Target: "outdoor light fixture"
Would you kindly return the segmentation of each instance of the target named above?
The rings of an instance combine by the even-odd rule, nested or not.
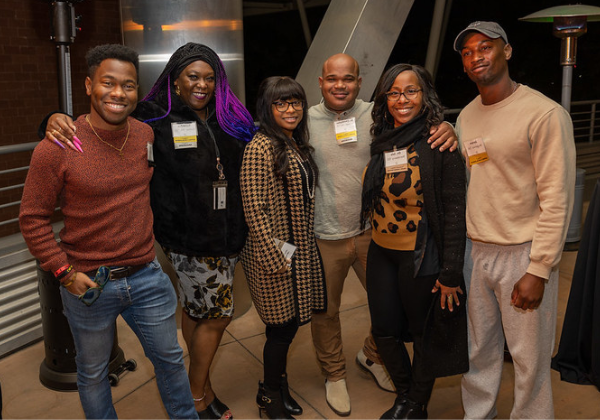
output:
[[[552,7],[533,13],[518,20],[530,22],[553,22],[553,35],[561,39],[561,64],[563,68],[563,74],[561,98],[561,104],[570,113],[573,69],[576,63],[577,38],[587,32],[587,22],[600,21],[600,7],[577,4]],[[567,234],[566,241],[567,247],[564,249],[570,249],[569,244],[577,243],[580,239],[580,229],[582,212],[583,194],[585,182],[585,169],[576,168],[576,180],[573,212]]]
[[[548,8],[531,14],[521,18],[519,20],[530,22],[553,22],[553,35],[561,39],[561,64],[563,67],[563,81],[562,88],[561,103],[566,110],[570,111],[571,94],[573,67],[576,63],[576,58],[577,38],[587,32],[587,22],[600,21],[600,7],[577,4],[578,5],[565,5]]]

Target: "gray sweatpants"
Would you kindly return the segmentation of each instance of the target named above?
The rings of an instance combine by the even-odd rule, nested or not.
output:
[[[530,261],[529,256],[531,243],[509,246],[505,246],[467,241],[464,270],[465,279],[468,290],[468,321],[470,369],[462,378],[462,398],[466,419],[491,419],[497,415],[496,402],[501,381],[505,337],[513,359],[515,375],[514,404],[510,415],[510,419],[519,418],[554,419],[550,366],[555,337],[558,285],[558,268],[554,268],[546,285],[542,302],[538,309],[525,311],[511,306],[511,295],[514,285],[525,273]]]

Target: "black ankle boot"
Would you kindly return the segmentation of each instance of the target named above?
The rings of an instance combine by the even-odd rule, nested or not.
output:
[[[283,404],[285,408],[290,414],[295,415],[300,415],[303,413],[303,409],[291,395],[289,391],[289,388],[287,380],[287,374],[283,374],[281,378],[281,393]]]
[[[257,402],[259,409],[259,417],[262,417],[263,410],[269,419],[294,419],[284,407],[281,395],[281,389],[273,390],[264,387],[264,385],[259,380],[259,390],[257,396]]]
[[[412,401],[409,398],[406,402],[406,405],[401,417],[397,417],[400,419],[427,419],[428,415],[426,405]]]
[[[405,408],[406,410],[407,399],[405,395],[399,395],[395,400],[394,405],[381,416],[380,419],[401,419],[405,417],[402,417]]]

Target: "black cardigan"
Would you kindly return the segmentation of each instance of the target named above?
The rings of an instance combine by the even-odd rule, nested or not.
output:
[[[457,152],[432,150],[424,139],[416,143],[419,155],[420,169],[424,200],[429,226],[433,233],[439,252],[441,268],[439,279],[442,284],[451,287],[460,286],[465,294],[459,296],[461,302],[460,306],[454,306],[454,311],[442,310],[440,306],[440,292],[438,291],[432,301],[425,323],[423,338],[423,364],[421,368],[433,378],[461,374],[469,370],[467,335],[466,286],[464,282],[463,269],[466,238],[466,170],[461,154]]]
[[[433,233],[440,256],[441,269],[439,279],[442,284],[448,287],[456,287],[461,285],[463,281],[463,266],[466,238],[466,175],[465,166],[461,155],[457,152],[443,152],[431,149],[424,139],[415,144],[419,156],[421,179],[423,190],[423,198],[429,226]]]
[[[151,202],[154,215],[154,230],[157,241],[163,246],[178,253],[195,256],[229,256],[240,252],[245,242],[247,229],[243,213],[239,181],[240,169],[246,142],[235,138],[226,133],[220,128],[214,110],[213,102],[209,106],[209,116],[205,122],[199,119],[195,112],[181,102],[179,98],[173,95],[171,112],[168,117],[147,123],[153,128],[155,136],[154,147],[155,171],[151,183]],[[171,122],[195,121],[198,129],[197,148],[175,149],[174,145]],[[213,182],[218,180],[216,142],[227,184],[226,209],[213,210]],[[139,102],[133,116],[142,121],[164,115],[167,111],[155,101]]]

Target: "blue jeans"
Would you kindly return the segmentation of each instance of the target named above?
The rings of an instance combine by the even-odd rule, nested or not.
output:
[[[98,299],[89,307],[63,287],[60,288],[65,314],[69,322],[76,350],[77,380],[79,394],[86,418],[118,418],[112,402],[112,397],[108,376],[108,370],[113,342],[116,318],[121,315],[138,337],[144,349],[145,354],[154,365],[157,383],[163,403],[170,418],[196,419],[197,416],[183,359],[183,352],[178,343],[175,313],[177,303],[176,294],[168,276],[163,271],[156,259],[130,277],[108,281]]]

